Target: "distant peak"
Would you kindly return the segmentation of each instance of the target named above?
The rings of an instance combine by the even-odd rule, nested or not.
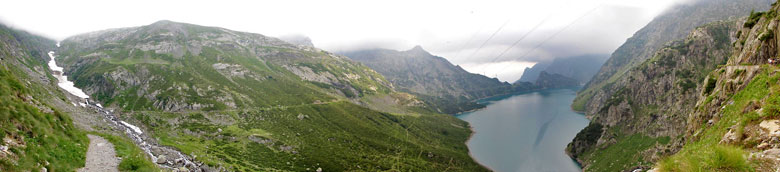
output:
[[[161,21],[157,21],[149,25],[150,26],[166,28],[167,27],[179,27],[193,25],[193,24],[186,23],[173,21],[169,20],[159,20]],[[193,26],[197,26],[199,25],[195,25]]]
[[[177,23],[169,20],[160,20],[158,21],[157,21],[151,24],[152,25],[163,25]]]
[[[425,51],[420,45],[416,45],[416,46],[409,50],[410,51]]]
[[[423,49],[420,45],[416,45],[415,47],[411,49],[406,51],[407,52],[415,53],[419,53],[430,54],[430,53]]]

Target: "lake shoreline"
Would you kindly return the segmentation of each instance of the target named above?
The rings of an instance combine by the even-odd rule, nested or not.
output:
[[[469,156],[478,164],[484,168],[495,172],[495,170],[494,170],[476,159],[472,153],[471,149],[469,147],[468,149],[468,144],[472,139],[476,132],[469,122],[469,127],[468,127],[471,132],[468,138],[468,139],[463,143],[467,145],[468,153]]]

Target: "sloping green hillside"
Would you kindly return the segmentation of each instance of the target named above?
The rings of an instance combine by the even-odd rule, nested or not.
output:
[[[75,81],[76,85],[111,109],[116,109],[125,120],[138,124],[158,139],[160,143],[177,148],[210,166],[239,171],[261,171],[278,170],[303,171],[321,168],[326,171],[361,170],[444,171],[485,171],[469,157],[465,142],[470,133],[468,124],[451,116],[433,113],[413,96],[398,92],[379,74],[357,62],[312,47],[291,45],[278,39],[255,34],[167,21],[161,21],[146,26],[109,30],[74,36],[63,41],[59,53],[66,71]]]
[[[55,171],[73,171],[83,166],[88,142],[86,135],[74,126],[69,116],[48,103],[52,99],[64,99],[61,94],[54,94],[49,90],[56,90],[56,80],[47,73],[45,62],[48,58],[45,53],[53,49],[55,44],[53,41],[0,25],[0,139],[0,171],[38,171],[44,168]]]

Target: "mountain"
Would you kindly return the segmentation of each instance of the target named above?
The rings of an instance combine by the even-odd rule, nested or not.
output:
[[[579,82],[575,79],[564,76],[560,74],[555,73],[551,74],[546,72],[547,71],[544,71],[539,74],[537,81],[536,79],[535,85],[541,89],[546,89],[559,88],[568,87],[579,86]]]
[[[446,170],[469,171],[486,171],[470,157],[465,142],[471,133],[468,124],[452,116],[431,112],[417,97],[399,91],[379,73],[357,62],[313,47],[294,45],[279,39],[257,34],[169,21],[160,21],[146,26],[105,30],[75,36],[65,39],[57,50],[66,73],[74,80],[75,85],[116,114],[121,119],[137,126],[161,144],[181,151],[208,166],[222,168],[232,171],[302,171],[320,169],[327,171],[442,171]]]
[[[536,82],[537,79],[540,73],[545,72],[552,74],[559,74],[566,77],[575,79],[580,83],[586,83],[591,79],[604,63],[606,61],[607,55],[583,55],[579,56],[556,58],[551,62],[540,62],[536,64],[531,68],[526,68],[526,69],[521,77],[517,82]]]
[[[558,74],[575,79],[580,83],[587,83],[598,71],[607,59],[608,55],[594,54],[596,55],[587,55],[577,56],[571,57],[559,58],[554,59],[552,63],[545,70],[546,72],[551,73]]]
[[[576,136],[567,148],[567,153],[583,165],[585,171],[620,171],[655,168],[662,171],[694,171],[702,169],[711,169],[717,171],[742,171],[748,168],[760,169],[764,167],[735,166],[709,160],[724,156],[737,157],[733,163],[749,163],[742,156],[743,150],[724,144],[717,144],[728,128],[739,128],[733,124],[748,120],[741,115],[750,111],[731,112],[721,111],[728,108],[730,99],[743,99],[733,93],[745,87],[758,68],[750,65],[764,63],[772,54],[753,51],[772,51],[771,44],[764,47],[740,48],[744,45],[759,45],[744,41],[757,38],[745,38],[749,30],[746,23],[759,23],[755,13],[746,21],[729,15],[743,16],[750,14],[751,9],[766,9],[766,7],[751,5],[762,4],[769,6],[770,2],[760,1],[698,1],[692,4],[679,6],[658,17],[617,50],[575,100],[573,107],[585,112],[592,122]],[[689,22],[699,26],[676,41],[664,43],[656,43],[677,34],[676,30],[682,27],[690,27]],[[738,54],[756,54],[769,55],[760,60],[739,60]],[[726,21],[710,21],[719,16]],[[761,35],[761,31],[753,31],[750,35]],[[767,33],[762,39],[772,39]],[[729,82],[722,91],[723,82]],[[668,33],[662,37],[654,34]],[[706,105],[714,101],[718,105]],[[756,145],[744,145],[749,149]],[[699,22],[710,22],[700,26]],[[711,138],[702,140],[703,135]],[[730,112],[733,116],[723,116]],[[664,45],[657,48],[653,45]],[[709,94],[723,95],[718,97]]]
[[[746,15],[752,10],[764,10],[774,1],[770,0],[742,0],[738,1],[728,0],[703,0],[684,3],[671,8],[655,18],[647,25],[638,31],[614,52],[597,73],[585,86],[578,94],[572,108],[579,111],[584,111],[588,114],[595,113],[598,109],[597,104],[603,104],[616,89],[611,87],[616,79],[626,74],[628,70],[640,64],[653,56],[655,52],[669,42],[684,38],[690,31],[699,26],[716,21],[738,17]]]
[[[546,70],[551,64],[552,62],[547,61],[543,61],[535,64],[531,67],[526,67],[526,68],[521,76],[522,77],[513,83],[528,82],[536,82],[536,81],[540,74]]]
[[[460,67],[452,64],[444,58],[432,55],[419,46],[417,46],[409,50],[401,51],[382,49],[365,50],[342,53],[347,57],[364,64],[385,76],[398,90],[411,93],[419,97],[440,113],[456,113],[482,107],[485,105],[476,104],[473,100],[498,95],[512,93],[521,90],[534,89],[528,84],[522,84],[514,85],[481,75],[470,73]]]

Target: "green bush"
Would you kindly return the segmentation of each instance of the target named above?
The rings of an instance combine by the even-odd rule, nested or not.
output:
[[[705,85],[704,95],[707,95],[711,93],[714,89],[716,87],[717,79],[713,77],[710,77],[707,81]]]
[[[760,19],[764,14],[764,12],[759,12],[751,11],[750,15],[748,19],[744,24],[743,26],[747,28],[752,28]]]
[[[657,167],[661,172],[698,172],[721,171],[728,172],[749,171],[753,171],[753,169],[750,165],[745,157],[744,158],[745,152],[741,149],[736,147],[723,145],[710,145],[706,146],[698,146],[694,151],[685,153],[662,160]]]
[[[759,37],[758,39],[761,41],[763,41],[773,38],[774,34],[773,34],[774,32],[770,30],[766,30],[768,31],[762,33]]]

